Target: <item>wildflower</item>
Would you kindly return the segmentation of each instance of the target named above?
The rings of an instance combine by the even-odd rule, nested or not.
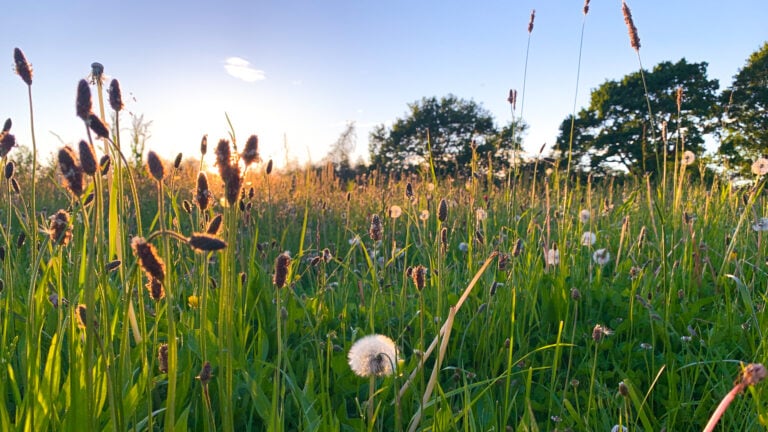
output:
[[[69,214],[64,210],[58,210],[51,218],[51,224],[48,232],[52,242],[57,245],[66,246],[70,241],[72,237],[72,230],[69,224]]]
[[[553,247],[548,250],[546,254],[546,264],[549,265],[554,266],[559,264],[560,259],[559,252],[556,245],[557,244],[553,244]]]
[[[168,373],[168,345],[164,343],[158,347],[158,368],[161,373]]]
[[[651,344],[643,342],[643,343],[640,344],[640,347],[641,349],[649,351],[653,349],[653,347]]]
[[[369,230],[369,234],[371,238],[374,242],[376,241],[380,241],[382,238],[383,229],[380,217],[375,213],[371,218],[371,222]]]
[[[195,199],[201,211],[207,210],[212,195],[209,190],[208,182],[206,174],[204,172],[200,172],[198,176],[197,183],[197,188],[196,192]]]
[[[91,91],[88,83],[85,79],[81,79],[78,83],[76,98],[76,115],[86,122],[87,122],[92,110]]]
[[[595,251],[593,255],[593,259],[598,266],[602,266],[606,264],[610,261],[610,252],[606,249],[602,248]]]
[[[579,301],[581,298],[581,294],[579,290],[577,288],[573,287],[570,292],[570,293],[572,300],[577,301]]]
[[[751,167],[752,173],[756,175],[761,176],[768,174],[768,159],[761,157],[754,162]]]
[[[323,249],[322,254],[323,261],[326,263],[329,263],[332,259],[333,261],[333,255],[329,249],[328,248],[324,248],[326,249]]]
[[[21,49],[15,47],[14,52],[15,71],[28,86],[31,86],[32,82],[32,69]]]
[[[581,241],[581,245],[586,246],[592,246],[596,241],[596,236],[593,232],[587,231],[582,234]]]
[[[422,210],[419,215],[419,219],[423,222],[425,222],[429,219],[430,213],[429,211],[425,209],[426,210]]]
[[[248,139],[246,143],[245,147],[241,155],[241,158],[246,166],[250,165],[254,162],[259,162],[258,143],[258,137],[255,135],[251,135]]]
[[[212,367],[209,361],[206,361],[203,366],[201,370],[196,379],[200,380],[202,385],[206,386],[213,377],[212,372]]]
[[[389,217],[393,219],[395,219],[401,216],[402,214],[402,210],[400,206],[394,205],[390,207],[389,212]]]
[[[77,162],[74,151],[70,146],[66,146],[59,150],[58,157],[59,167],[64,179],[64,183],[67,189],[74,195],[79,196],[83,193],[83,170]]]
[[[464,242],[460,242],[458,246],[459,251],[464,252],[468,252],[469,248],[469,247],[468,243]]]
[[[277,257],[275,264],[275,272],[273,276],[273,282],[278,289],[282,288],[285,286],[287,279],[289,266],[291,262],[291,258],[288,253],[284,252]]]
[[[624,397],[628,397],[629,395],[629,391],[628,387],[625,383],[624,381],[621,381],[618,386],[618,391],[620,395]]]
[[[579,214],[579,219],[582,224],[585,224],[589,222],[590,218],[591,215],[589,210],[587,209],[582,209]]]
[[[429,192],[433,192],[435,188],[435,184],[431,183],[428,183],[426,186],[427,191]]]
[[[480,208],[477,208],[475,214],[476,212],[476,220],[479,222],[481,222],[487,219],[487,213],[484,209]]]
[[[360,377],[379,376],[391,375],[394,371],[397,360],[398,352],[394,342],[385,335],[374,334],[361,338],[353,344],[348,353],[348,362],[353,372]]]
[[[187,301],[188,301],[188,305],[189,307],[194,309],[198,308],[200,300],[199,296],[195,295],[189,295]]]
[[[693,337],[686,335],[680,337],[681,342],[686,343],[691,341]]]
[[[768,231],[768,217],[764,217],[762,218],[761,218],[752,225],[752,229],[755,231],[759,232],[764,231]]]
[[[0,134],[0,158],[4,157],[9,153],[12,148],[16,146],[16,142],[15,135],[11,134],[6,131]]]
[[[684,166],[691,165],[695,160],[695,155],[692,151],[688,150],[684,152],[681,160],[681,164]]]
[[[117,79],[113,79],[110,83],[108,91],[108,95],[109,103],[113,110],[117,111],[121,111],[124,105],[123,105],[120,86]]]
[[[150,276],[154,277],[160,281],[164,281],[165,271],[165,264],[158,255],[156,250],[153,245],[149,243],[142,237],[134,237],[131,242],[131,246],[135,254],[138,258],[142,269]]]
[[[606,327],[600,324],[596,324],[593,329],[592,338],[595,342],[600,342],[605,336],[609,336],[613,334],[613,331]]]

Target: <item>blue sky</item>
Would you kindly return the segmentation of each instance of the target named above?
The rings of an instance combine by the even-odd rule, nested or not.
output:
[[[25,86],[13,72],[12,48],[21,47],[34,69],[33,93],[37,138],[43,161],[62,144],[53,133],[69,144],[84,138],[83,125],[74,113],[76,82],[88,75],[92,61],[103,63],[107,77],[120,79],[127,110],[153,121],[147,147],[170,159],[178,152],[198,157],[200,137],[206,133],[213,142],[228,136],[225,112],[230,116],[240,143],[252,133],[259,135],[261,154],[282,166],[287,159],[320,161],[349,121],[357,122],[357,155],[366,155],[370,128],[406,115],[407,104],[428,96],[454,95],[481,103],[502,125],[510,121],[510,107],[506,100],[509,89],[518,89],[518,116],[520,112],[530,9],[537,9],[531,38],[523,117],[530,127],[524,143],[529,151],[554,142],[560,122],[573,110],[583,1],[392,1],[382,2],[339,0],[317,1],[161,2],[140,0],[129,2],[60,1],[10,2],[3,7],[4,23],[0,28],[0,58],[5,55],[7,68],[0,75],[0,118],[11,117],[19,144],[31,146]],[[764,0],[702,1],[630,0],[630,5],[640,37],[642,63],[648,68],[663,60],[707,61],[709,77],[719,79],[723,89],[747,59],[767,39],[768,2]],[[636,53],[630,48],[619,0],[592,1],[586,22],[577,107],[587,105],[590,89],[639,69]]]

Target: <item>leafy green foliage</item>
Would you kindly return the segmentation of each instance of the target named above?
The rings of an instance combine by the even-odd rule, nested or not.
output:
[[[744,173],[748,172],[750,164],[757,158],[768,154],[768,41],[760,49],[751,54],[745,65],[736,75],[730,87],[721,94],[721,104],[726,107],[726,113],[723,119],[723,135],[719,151],[726,159],[732,169]]]
[[[712,120],[716,102],[717,80],[709,80],[706,73],[707,63],[688,63],[684,58],[676,63],[662,62],[645,75],[653,117],[649,116],[641,72],[630,73],[619,81],[608,80],[592,92],[589,106],[579,112],[574,121],[569,115],[561,125],[555,149],[564,154],[570,150],[577,168],[603,174],[616,169],[638,174],[657,171],[665,155],[671,160],[676,154],[675,150],[684,148],[696,152],[702,151],[705,134],[712,132],[714,125]],[[665,152],[661,131],[662,122],[667,122],[670,138]],[[681,108],[678,113],[676,97],[679,87],[683,92]],[[573,120],[573,138],[571,143],[571,128]]]

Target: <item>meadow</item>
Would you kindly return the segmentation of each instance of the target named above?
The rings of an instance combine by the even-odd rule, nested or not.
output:
[[[676,153],[663,178],[573,176],[565,161],[543,162],[533,171],[512,169],[502,179],[479,171],[466,178],[438,178],[429,168],[397,178],[370,172],[348,181],[336,177],[333,167],[279,173],[259,157],[256,135],[243,139],[237,124],[227,136],[190,144],[183,158],[197,162],[163,161],[151,150],[140,167],[125,158],[119,83],[79,82],[74,120],[84,122],[84,141],[60,150],[53,167],[40,167],[35,145],[31,70],[18,50],[15,70],[30,89],[30,118],[5,122],[0,149],[5,173],[0,194],[0,328],[0,430],[262,431],[401,430],[529,431],[542,430],[701,430],[728,391],[740,391],[719,421],[721,430],[758,430],[768,423],[762,380],[768,324],[764,310],[768,293],[764,175],[761,169],[741,187],[718,177],[702,182],[704,166],[693,154]],[[16,145],[13,131],[30,126],[34,142]],[[20,146],[30,147],[30,160],[13,159]],[[93,105],[91,87],[108,98]]]

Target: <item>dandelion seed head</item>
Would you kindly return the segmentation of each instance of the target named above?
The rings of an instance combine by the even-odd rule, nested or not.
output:
[[[596,241],[596,234],[592,232],[587,231],[582,234],[581,241],[581,245],[584,246],[593,246]]]
[[[468,243],[464,242],[460,242],[458,246],[459,251],[464,252],[468,252],[469,248],[469,247]]]
[[[602,248],[597,250],[593,254],[593,258],[594,262],[600,266],[605,265],[610,262],[610,252],[606,249]]]
[[[768,159],[761,157],[754,162],[751,167],[752,173],[756,175],[761,176],[768,174]]]
[[[419,215],[419,219],[423,222],[425,222],[429,219],[430,213],[429,211],[425,209],[426,210],[422,210]]]
[[[392,205],[389,210],[389,217],[393,219],[395,219],[399,218],[402,214],[402,209],[400,206],[396,205]]]
[[[692,151],[688,150],[683,153],[683,155],[681,161],[682,166],[687,166],[692,164],[695,160],[696,159],[695,155]]]
[[[591,215],[589,210],[587,209],[582,209],[579,214],[579,219],[582,224],[585,224],[589,222],[590,218]]]
[[[487,212],[483,209],[481,208],[477,208],[475,213],[476,219],[479,222],[481,222],[487,219]]]
[[[379,376],[384,376],[391,375],[394,371],[394,366],[397,364],[398,352],[394,342],[388,337],[383,335],[375,334],[366,336],[360,339],[353,344],[348,353],[348,362],[353,372],[360,377]]]

